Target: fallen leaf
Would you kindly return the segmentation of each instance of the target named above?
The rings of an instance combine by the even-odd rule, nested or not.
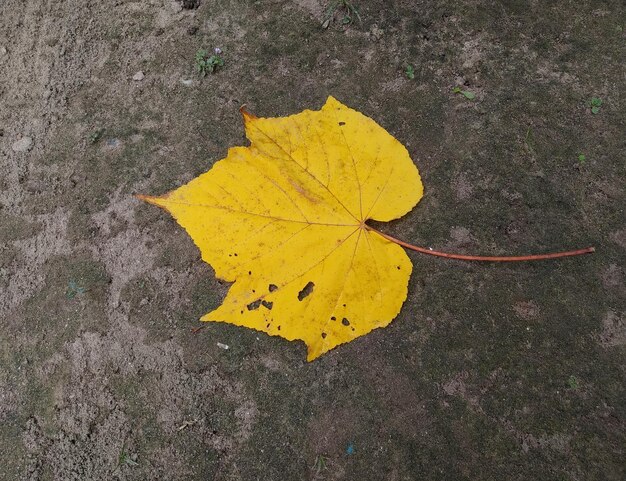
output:
[[[412,264],[402,248],[365,225],[366,220],[391,221],[409,212],[422,197],[423,188],[418,171],[404,146],[371,119],[330,97],[320,111],[306,111],[283,118],[258,118],[242,110],[250,147],[231,147],[226,158],[215,163],[212,169],[179,188],[160,197],[138,196],[145,200],[168,210],[193,239],[206,262],[213,266],[217,277],[233,283],[221,306],[202,317],[203,321],[226,322],[307,343],[309,361],[339,345],[387,325],[396,317],[406,297]]]
[[[413,245],[366,225],[366,220],[388,221],[406,214],[420,199],[424,190],[418,172],[402,145],[372,120],[329,97],[321,111],[309,111],[283,118],[261,119],[242,110],[250,147],[231,148],[226,158],[216,163],[213,169],[163,197],[137,196],[141,199],[167,209],[187,231],[200,249],[203,259],[214,267],[217,276],[233,283],[222,305],[200,320],[233,323],[292,340],[301,339],[307,344],[309,362],[338,345],[389,324],[399,311],[405,299],[412,266],[407,256],[399,247],[434,256],[465,261],[512,262],[547,260],[594,253],[595,247],[541,254],[509,256],[486,256],[443,252]]]

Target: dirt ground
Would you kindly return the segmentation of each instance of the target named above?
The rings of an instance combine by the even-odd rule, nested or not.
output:
[[[348,24],[340,8],[324,30],[326,0],[105,0],[3,0],[0,4],[0,480],[625,480],[626,434],[625,127],[624,106],[625,10],[621,0],[353,0],[361,15]],[[217,281],[188,236],[165,212],[134,199],[133,193],[161,194],[205,171],[232,146],[246,144],[238,108],[243,104],[258,116],[280,116],[320,107],[329,94],[374,119],[405,144],[421,172],[426,196],[412,213],[384,227],[387,233],[419,245],[467,253],[522,254],[595,246],[596,254],[557,261],[505,265],[473,264],[409,254],[414,264],[408,298],[395,322],[306,364],[304,345],[222,323],[192,334],[200,316],[219,305],[229,286]],[[196,50],[222,48],[225,66],[204,79],[193,69]],[[476,96],[473,100],[452,91],[455,86]],[[591,98],[603,101],[597,113],[591,112]]]

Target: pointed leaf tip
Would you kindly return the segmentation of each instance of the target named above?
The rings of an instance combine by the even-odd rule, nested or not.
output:
[[[244,123],[257,119],[258,117],[246,110],[246,106],[245,104],[241,106],[239,110],[243,117],[244,121]]]
[[[155,197],[151,196],[150,196],[142,194],[133,194],[133,196],[139,200],[147,202],[151,202],[149,201]]]
[[[141,194],[134,194],[134,197],[142,201],[161,207],[165,207],[165,200],[169,197],[170,193],[166,193],[165,195],[161,196],[152,196]]]
[[[326,101],[323,107],[326,108],[330,108],[334,107],[339,108],[347,108],[344,104],[332,96],[328,96]]]

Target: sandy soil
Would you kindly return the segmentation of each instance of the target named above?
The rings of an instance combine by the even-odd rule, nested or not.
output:
[[[626,338],[624,104],[624,7],[621,1],[354,0],[362,20],[344,24],[339,10],[326,30],[321,28],[328,2],[315,0],[105,0],[3,0],[0,4],[0,480],[343,480],[620,480],[625,478],[626,415],[625,364]],[[595,245],[597,254],[557,262],[496,266],[438,260],[410,254],[415,267],[406,304],[393,324],[306,364],[304,345],[219,323],[192,335],[198,317],[219,304],[229,286],[217,282],[191,241],[167,214],[132,197],[134,193],[162,194],[206,170],[232,146],[246,144],[238,109],[243,104],[259,116],[279,116],[321,106],[329,94],[375,119],[407,146],[423,177],[427,194],[412,214],[383,228],[390,234],[416,244],[470,253],[501,254],[540,252]],[[196,50],[222,48],[225,68],[202,79],[193,68]],[[455,85],[476,95],[473,101],[451,91]],[[598,114],[591,113],[591,98],[603,99]],[[414,66],[415,79],[406,78],[406,65]]]

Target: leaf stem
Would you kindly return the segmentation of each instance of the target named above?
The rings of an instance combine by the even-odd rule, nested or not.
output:
[[[421,247],[410,244],[379,231],[366,224],[368,230],[375,232],[384,238],[405,248],[425,254],[452,259],[470,261],[505,262],[516,262],[552,259],[587,254],[595,252],[595,247],[590,247],[574,250],[554,253],[530,255],[516,256],[481,256],[447,253]]]

